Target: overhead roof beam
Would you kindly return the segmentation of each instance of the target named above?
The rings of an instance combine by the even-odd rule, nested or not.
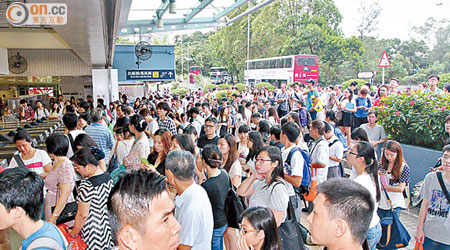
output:
[[[157,10],[156,12],[157,18],[161,19],[165,12],[167,11],[170,4],[170,1],[168,0],[163,0],[163,1],[161,5]]]
[[[227,25],[229,25],[236,21],[237,21],[242,18],[252,13],[269,4],[273,2],[275,0],[268,0],[242,13],[237,16],[236,16],[228,21],[227,20]]]
[[[215,16],[214,18],[216,21],[221,18],[227,15],[237,8],[238,8],[244,4],[247,3],[248,0],[239,0],[221,12],[216,15]]]
[[[186,15],[185,20],[186,24],[188,22],[199,13],[210,4],[213,0],[203,0],[198,6],[193,8],[193,9],[190,13]]]

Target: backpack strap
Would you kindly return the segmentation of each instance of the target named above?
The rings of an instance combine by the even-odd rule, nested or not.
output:
[[[75,153],[75,149],[73,136],[70,134],[70,131],[67,135],[69,139],[70,144],[72,149],[72,152]]]
[[[450,196],[448,191],[446,187],[442,176],[442,172],[437,172],[437,177],[441,188],[448,202],[449,204],[450,202]]]
[[[26,166],[19,154],[16,154],[12,157],[14,158],[16,162],[19,167],[23,167],[26,168]]]
[[[33,250],[45,248],[45,249],[60,250],[64,250],[64,249],[55,239],[48,237],[41,237],[32,241],[32,243],[25,249],[28,250]]]
[[[333,145],[338,141],[340,141],[337,137],[335,140],[330,143],[329,142],[329,147],[331,147]]]

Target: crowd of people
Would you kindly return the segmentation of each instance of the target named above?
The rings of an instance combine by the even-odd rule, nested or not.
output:
[[[67,243],[56,227],[74,204],[75,217],[63,223],[68,226],[69,238],[82,238],[88,249],[182,249],[215,250],[282,249],[282,235],[278,229],[288,218],[288,206],[293,208],[300,223],[301,210],[308,213],[309,228],[312,242],[330,249],[375,249],[382,236],[380,217],[384,211],[393,210],[398,214],[409,205],[403,199],[410,181],[411,170],[403,157],[401,144],[388,139],[383,127],[377,124],[377,113],[373,107],[383,105],[382,97],[399,94],[397,79],[391,79],[388,85],[359,87],[353,81],[347,90],[338,85],[325,87],[311,80],[306,83],[281,84],[280,89],[274,90],[249,88],[221,99],[216,98],[215,91],[192,90],[184,96],[173,95],[166,89],[150,92],[147,96],[130,101],[125,94],[120,94],[120,99],[107,105],[99,98],[94,108],[93,98],[64,100],[63,96],[51,100],[51,112],[40,102],[30,104],[22,100],[18,112],[21,120],[61,118],[66,130],[65,134],[55,133],[46,139],[47,151],[33,148],[31,138],[26,130],[19,130],[14,138],[18,152],[11,160],[8,168],[0,174],[0,249],[8,249],[8,229],[13,228],[23,238],[22,249],[30,249],[40,237],[50,238],[65,250]],[[450,188],[450,148],[445,147],[441,158],[442,169],[427,175],[423,189],[423,201],[415,238],[424,244],[424,249],[450,249],[449,203],[440,189],[437,174],[441,172],[446,184]],[[238,226],[230,226],[226,203],[231,189],[248,205]],[[440,93],[437,74],[428,78],[429,87],[421,91]],[[318,184],[317,196],[310,197]]]

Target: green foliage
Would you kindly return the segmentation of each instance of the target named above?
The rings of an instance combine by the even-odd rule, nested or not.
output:
[[[220,100],[224,97],[227,97],[229,99],[231,98],[233,93],[239,94],[238,91],[234,90],[233,91],[229,90],[220,90],[215,93],[215,99],[216,97],[219,101]]]
[[[404,93],[383,98],[382,101],[386,106],[377,107],[378,115],[378,123],[383,126],[389,138],[404,143],[440,150],[444,144],[445,140],[445,131],[444,120],[450,113],[450,94],[445,94],[439,95],[432,93],[428,94],[424,94],[419,91],[409,93]]]
[[[215,88],[217,89],[217,85],[213,84],[206,84],[204,88],[204,92],[207,92],[207,90],[211,90]]]
[[[239,83],[233,86],[235,87],[239,90],[237,91],[241,91],[239,92],[243,91],[245,89],[246,85],[242,83]]]
[[[177,89],[173,89],[172,88],[171,93],[176,94],[181,96],[186,94],[190,91],[188,89],[184,88],[175,88]]]
[[[231,85],[227,84],[221,84],[217,86],[221,89],[231,89]]]
[[[360,88],[366,83],[367,83],[367,81],[359,79],[352,79],[342,82],[341,86],[343,90],[347,89],[350,85],[351,82],[356,81],[358,83],[357,87]]]
[[[254,88],[259,89],[261,89],[265,87],[266,88],[270,90],[274,90],[275,88],[272,84],[264,82],[260,82],[262,83],[258,83],[254,85]]]
[[[445,82],[446,83],[450,83],[450,73],[445,73],[447,74],[443,74],[439,75],[440,80],[439,83],[438,87],[441,89],[445,88],[444,87]]]

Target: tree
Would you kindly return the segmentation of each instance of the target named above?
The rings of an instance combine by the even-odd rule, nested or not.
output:
[[[358,9],[359,16],[359,20],[356,28],[359,34],[359,38],[362,39],[377,29],[379,16],[381,13],[382,9],[379,5],[379,0],[375,0],[375,1],[369,4],[365,1],[361,0],[360,5]]]

